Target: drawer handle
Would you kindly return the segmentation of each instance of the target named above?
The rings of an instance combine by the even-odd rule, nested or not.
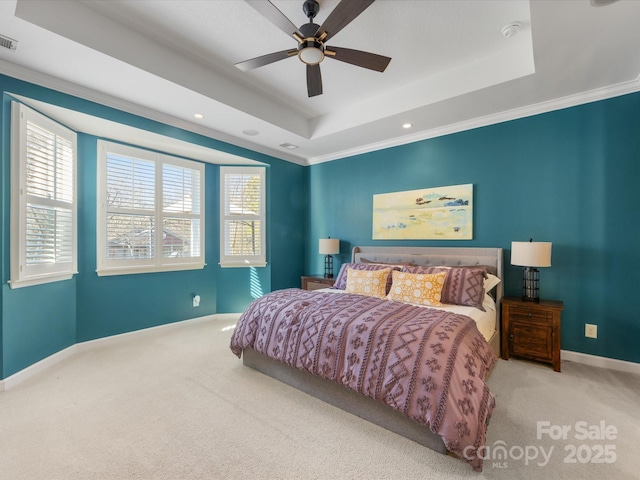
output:
[[[528,315],[528,319],[530,320],[533,319],[533,316],[530,312]]]
[[[514,335],[512,333],[509,337],[510,340],[512,341],[514,339]]]

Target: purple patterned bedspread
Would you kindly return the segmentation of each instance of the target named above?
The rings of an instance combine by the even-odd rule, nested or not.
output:
[[[494,352],[479,332],[474,321],[467,316],[385,300],[357,295],[288,289],[273,292],[254,301],[241,316],[231,340],[231,349],[239,358],[243,348],[250,348],[289,365],[337,382],[357,392],[383,402],[429,428],[442,437],[448,449],[469,463],[476,470],[482,470],[482,460],[476,456],[476,449],[484,445],[487,426],[496,402],[484,380],[497,359]]]

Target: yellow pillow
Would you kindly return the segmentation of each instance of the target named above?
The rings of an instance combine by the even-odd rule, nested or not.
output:
[[[391,270],[390,268],[386,268],[377,270],[358,270],[350,268],[347,271],[347,278],[345,291],[349,293],[376,297],[381,298],[386,298],[386,288],[388,276]]]
[[[389,300],[428,306],[442,306],[441,299],[441,294],[447,272],[441,272],[430,274],[416,274],[393,271],[393,282],[388,296]]]

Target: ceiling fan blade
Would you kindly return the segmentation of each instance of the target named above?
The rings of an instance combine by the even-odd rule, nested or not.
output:
[[[286,50],[272,53],[241,62],[235,64],[236,67],[243,71],[247,71],[279,61],[295,55],[297,54],[297,50]]]
[[[297,28],[279,9],[268,0],[244,0],[263,16],[289,36],[292,37],[294,32],[301,36],[302,36]]]
[[[307,65],[307,82],[308,96],[311,97],[323,94],[322,93],[322,81],[320,68],[319,63],[315,65]]]
[[[389,57],[353,49],[338,47],[327,47],[325,51],[325,55],[330,58],[365,68],[381,72],[385,70],[391,60]],[[334,51],[336,55],[332,55]]]
[[[358,16],[375,1],[373,0],[342,0],[329,15],[316,33],[316,37],[326,31],[326,37],[322,40],[325,42],[335,35]]]

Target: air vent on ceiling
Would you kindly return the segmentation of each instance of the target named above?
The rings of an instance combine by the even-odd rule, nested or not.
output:
[[[17,46],[17,41],[11,38],[1,35],[0,36],[0,47],[1,47],[12,50],[16,50]]]

